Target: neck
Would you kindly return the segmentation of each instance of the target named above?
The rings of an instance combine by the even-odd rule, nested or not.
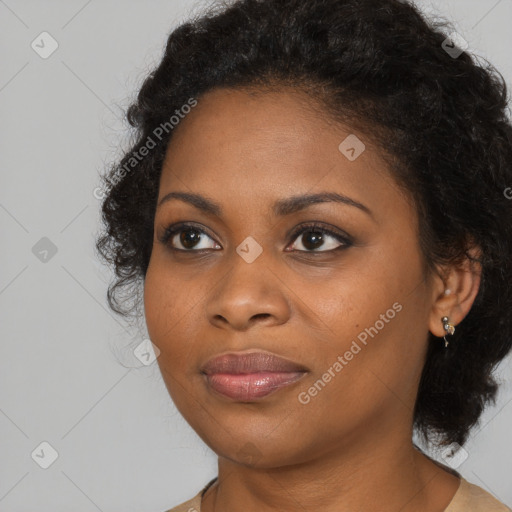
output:
[[[366,440],[358,436],[357,444],[344,445],[304,462],[276,468],[257,468],[244,466],[220,456],[218,464],[219,476],[217,481],[203,497],[202,512],[234,512],[242,509],[247,512],[290,512],[298,510],[316,510],[320,508],[325,512],[346,512],[356,510],[378,510],[382,512],[443,512],[458,488],[459,479],[434,463],[415,448],[411,441],[411,432],[386,436],[379,432],[379,439],[374,435]]]

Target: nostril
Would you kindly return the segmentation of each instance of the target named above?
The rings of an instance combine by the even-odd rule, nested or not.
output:
[[[270,316],[270,314],[257,314],[252,316],[253,319],[261,318],[265,318]]]

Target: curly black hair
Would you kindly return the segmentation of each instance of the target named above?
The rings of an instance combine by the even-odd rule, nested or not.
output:
[[[208,91],[219,87],[267,89],[287,85],[306,92],[325,108],[325,115],[360,129],[382,149],[396,180],[414,199],[420,222],[420,245],[426,268],[433,271],[441,265],[464,261],[472,243],[483,249],[478,261],[482,269],[480,289],[470,312],[458,326],[447,351],[431,332],[414,412],[414,426],[423,439],[443,446],[455,442],[463,446],[487,403],[495,403],[498,385],[492,372],[512,347],[512,201],[506,191],[512,186],[512,126],[509,119],[507,88],[502,75],[485,59],[457,49],[451,23],[441,17],[426,19],[416,6],[404,0],[236,0],[226,4],[215,4],[174,29],[169,35],[162,61],[146,78],[135,101],[129,106],[125,117],[137,135],[131,149],[102,176],[106,192],[102,205],[103,230],[96,240],[97,253],[116,270],[107,293],[110,308],[126,318],[141,306],[140,289],[145,277],[152,250],[154,217],[162,164],[174,127],[169,121]]]

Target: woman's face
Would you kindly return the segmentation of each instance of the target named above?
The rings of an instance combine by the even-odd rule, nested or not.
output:
[[[160,352],[158,363],[171,397],[187,421],[218,455],[243,464],[267,468],[299,463],[362,443],[369,449],[391,436],[409,440],[413,409],[425,354],[429,325],[441,321],[432,315],[432,305],[439,290],[425,280],[419,246],[416,212],[389,174],[378,152],[362,134],[334,125],[304,106],[307,97],[285,90],[255,96],[241,90],[217,89],[206,94],[175,130],[164,163],[155,218],[153,250],[145,282],[145,310],[149,336]],[[259,352],[270,353],[292,364],[269,366],[271,360],[239,360],[236,356]],[[203,203],[168,197],[170,193],[192,194],[216,204],[218,208],[200,208]],[[342,202],[327,199],[292,203],[291,199],[314,194],[337,194]],[[162,238],[167,227],[184,221],[194,226],[181,228],[163,244]],[[210,365],[205,375],[205,366],[213,357],[235,353]]]

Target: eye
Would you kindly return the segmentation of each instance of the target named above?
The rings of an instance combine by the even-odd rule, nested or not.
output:
[[[165,231],[160,240],[164,244],[169,245],[172,250],[187,252],[197,251],[221,248],[214,240],[213,243],[216,247],[205,247],[197,246],[198,243],[203,243],[205,239],[210,238],[204,230],[199,228],[192,224],[188,223],[179,223],[168,227]],[[180,247],[175,247],[176,243],[182,246]]]
[[[217,243],[207,234],[205,230],[189,223],[180,223],[169,226],[159,240],[164,244],[169,246],[171,250],[185,252],[196,252],[221,249],[221,246]],[[299,248],[297,252],[327,252],[349,247],[352,243],[348,235],[336,232],[317,223],[311,223],[306,225],[302,225],[295,229],[291,237],[294,240],[301,236],[300,244],[303,248]],[[207,244],[208,239],[212,240],[210,246],[206,245],[201,247],[201,244]],[[328,247],[324,250],[318,251],[324,244]],[[326,244],[330,238],[330,242]]]
[[[300,242],[299,248],[299,252],[328,252],[348,247],[352,244],[348,236],[326,228],[321,225],[316,223],[301,226],[292,233],[292,238],[298,237]],[[317,251],[318,248],[323,246],[328,248],[321,251]],[[300,248],[301,245],[303,249]]]

